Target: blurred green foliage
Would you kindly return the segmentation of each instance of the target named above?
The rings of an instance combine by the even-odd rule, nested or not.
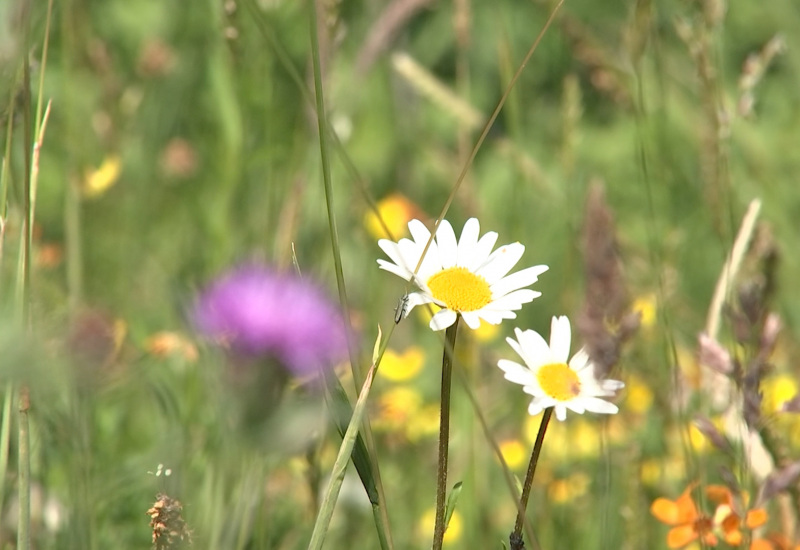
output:
[[[147,548],[151,542],[146,511],[160,490],[181,501],[197,548],[304,548],[309,538],[316,505],[339,441],[317,396],[293,387],[261,426],[242,427],[237,395],[225,385],[226,359],[201,344],[197,358],[186,313],[198,288],[225,267],[251,257],[298,268],[336,290],[322,183],[310,64],[307,3],[276,0],[236,0],[186,3],[173,0],[64,0],[54,3],[42,97],[53,104],[41,153],[35,216],[32,291],[33,335],[24,337],[15,299],[24,205],[24,94],[36,105],[48,3],[11,0],[0,4],[0,120],[5,151],[0,272],[0,376],[7,387],[22,381],[32,387],[33,477],[39,496],[35,548]],[[723,0],[565,3],[514,88],[447,214],[458,232],[465,218],[479,216],[484,231],[499,231],[499,243],[521,241],[527,248],[522,264],[551,266],[535,287],[544,294],[488,344],[463,335],[460,361],[497,437],[524,440],[525,397],[511,392],[494,366],[512,326],[546,329],[552,315],[577,313],[583,303],[585,280],[580,242],[586,189],[594,181],[604,182],[631,298],[659,295],[657,324],[637,335],[624,352],[618,379],[637,374],[655,395],[652,409],[622,413],[633,428],[619,440],[605,422],[588,421],[605,442],[591,454],[553,457],[529,508],[542,548],[663,548],[665,530],[645,512],[655,496],[680,493],[683,482],[724,462],[711,452],[694,457],[683,476],[662,475],[654,484],[639,478],[647,463],[687,451],[667,435],[687,419],[675,417],[675,349],[690,354],[704,322],[714,286],[748,201],[763,200],[758,242],[777,251],[776,288],[769,304],[786,322],[777,369],[797,375],[800,296],[794,289],[800,270],[800,205],[797,130],[800,126],[800,17],[795,0],[726,4]],[[553,7],[545,1],[426,3],[406,20],[386,19],[387,2],[320,1],[321,53],[329,121],[341,140],[333,161],[334,205],[351,313],[367,349],[376,325],[389,326],[402,285],[375,267],[380,251],[363,224],[370,202],[400,191],[431,221],[439,214],[481,129],[458,115],[452,98],[464,100],[486,121]],[[459,505],[464,532],[453,547],[498,549],[512,527],[515,509],[468,402],[456,383],[451,480],[465,482]],[[435,441],[430,434],[413,439],[396,427],[375,434],[396,547],[425,547],[430,533],[420,533],[419,520],[434,501]],[[357,483],[342,495],[328,540],[329,548],[378,547],[371,518]],[[426,366],[410,386],[430,408],[436,401],[441,343],[421,319],[398,325],[391,347],[421,346]],[[752,110],[740,112],[744,68],[777,35],[784,45],[754,85]],[[9,470],[2,487],[0,548],[14,548],[15,444],[11,438]],[[392,63],[395,53],[404,52],[446,92],[436,97]],[[552,484],[584,471],[581,496],[557,501]],[[164,331],[182,339],[161,353],[152,337]],[[382,418],[381,399],[394,385],[379,379],[373,415]],[[760,264],[750,260],[742,276],[759,276]],[[173,471],[171,477],[150,475],[161,462]],[[22,66],[31,64],[31,89],[24,88]],[[45,503],[61,515],[44,520]]]

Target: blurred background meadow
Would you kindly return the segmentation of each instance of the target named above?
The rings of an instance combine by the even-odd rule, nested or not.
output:
[[[0,548],[15,548],[29,471],[32,549],[179,548],[305,549],[341,441],[320,386],[285,372],[272,361],[241,362],[197,332],[191,312],[207,285],[243,262],[303,273],[340,304],[335,257],[339,257],[360,372],[367,372],[379,325],[388,344],[367,404],[372,459],[378,464],[393,548],[429,548],[432,533],[443,332],[431,332],[425,307],[395,326],[395,307],[409,287],[377,266],[379,238],[407,236],[407,221],[418,217],[431,228],[455,189],[446,217],[457,231],[473,216],[503,244],[518,241],[527,247],[519,267],[546,264],[550,268],[533,287],[543,295],[500,326],[461,327],[455,355],[449,483],[463,482],[444,545],[453,548],[504,548],[518,510],[492,440],[513,476],[523,479],[540,418],[527,416],[528,396],[504,379],[496,360],[513,355],[505,340],[518,327],[548,334],[552,315],[570,315],[575,343],[585,343],[626,387],[617,395],[618,415],[572,415],[548,428],[527,514],[536,538],[527,549],[667,549],[670,528],[685,528],[689,547],[793,549],[800,541],[797,461],[800,457],[799,383],[800,175],[800,11],[795,0],[728,3],[724,0],[528,1],[321,0],[316,4],[283,0],[222,0],[190,3],[165,0],[0,1],[0,121],[3,164],[0,185]],[[357,475],[346,476],[325,541],[327,548],[380,548],[373,514]],[[311,51],[320,58],[332,186],[325,198]],[[531,47],[553,13],[553,20],[509,94],[460,185],[456,184],[484,127]],[[359,377],[345,360],[334,370],[354,405]],[[650,506],[668,501],[683,512],[672,523]],[[173,536],[158,531],[167,502]],[[725,265],[736,242],[742,259]],[[689,487],[694,506],[678,499]],[[764,511],[751,522],[746,510]]]

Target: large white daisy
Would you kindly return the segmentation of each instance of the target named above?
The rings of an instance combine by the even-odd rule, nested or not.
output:
[[[417,305],[433,303],[441,307],[431,320],[430,325],[433,330],[441,330],[453,325],[459,313],[470,328],[477,329],[482,319],[491,324],[498,324],[504,319],[513,319],[522,305],[540,296],[540,292],[524,288],[534,283],[549,268],[544,265],[535,266],[507,275],[522,256],[525,247],[518,242],[502,246],[492,252],[498,236],[496,232],[488,232],[479,238],[480,227],[477,218],[470,218],[465,224],[458,242],[449,221],[442,220],[418,271],[415,271],[431,233],[420,220],[411,220],[408,225],[413,240],[403,239],[396,243],[384,238],[377,243],[392,261],[378,260],[379,267],[414,283],[421,290],[409,294],[404,305],[404,316]]]
[[[597,413],[613,414],[618,412],[618,407],[600,397],[613,397],[616,391],[625,386],[622,382],[615,380],[598,380],[595,376],[594,365],[584,347],[568,361],[571,338],[570,322],[566,316],[552,318],[549,344],[536,331],[515,329],[517,340],[507,337],[507,341],[526,365],[504,359],[499,360],[498,365],[505,373],[505,379],[523,386],[523,391],[533,397],[528,409],[529,414],[536,415],[549,407],[555,407],[556,419],[564,421],[568,409],[580,414],[586,411]]]

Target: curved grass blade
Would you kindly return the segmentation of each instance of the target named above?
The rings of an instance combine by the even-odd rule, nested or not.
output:
[[[350,460],[359,437],[358,431],[366,408],[366,404],[372,385],[379,361],[374,361],[368,371],[349,423],[343,437],[342,443],[331,473],[331,477],[315,523],[308,549],[313,550],[318,550],[322,547],[346,472],[347,465]],[[381,335],[379,330],[376,346],[376,351],[380,341]],[[381,547],[385,548],[386,541],[381,538]]]

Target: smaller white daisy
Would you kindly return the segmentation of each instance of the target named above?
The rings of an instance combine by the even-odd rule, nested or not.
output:
[[[507,341],[524,362],[525,366],[510,360],[502,359],[498,361],[498,367],[505,371],[505,379],[523,386],[523,391],[533,397],[528,409],[529,414],[536,415],[549,407],[555,407],[556,418],[561,421],[565,420],[568,408],[579,415],[586,411],[613,415],[619,411],[617,406],[601,398],[614,396],[616,391],[624,387],[622,382],[615,380],[598,380],[595,376],[594,365],[584,347],[568,361],[571,338],[570,322],[566,316],[552,318],[550,345],[536,331],[515,329],[517,340],[507,337]]]
[[[535,266],[507,275],[523,254],[525,247],[518,242],[502,246],[492,251],[498,236],[496,232],[489,232],[479,238],[480,228],[477,218],[470,218],[465,224],[458,242],[450,222],[442,220],[419,268],[415,273],[431,234],[420,220],[411,220],[408,225],[413,240],[403,239],[396,243],[386,239],[379,240],[378,245],[392,261],[378,260],[379,267],[417,285],[421,291],[408,294],[402,316],[406,315],[416,306],[432,302],[442,308],[431,318],[430,327],[434,330],[441,330],[453,325],[459,313],[470,328],[477,329],[482,319],[491,324],[498,324],[504,319],[514,319],[521,306],[540,296],[540,292],[525,288],[538,280],[538,276],[549,269],[544,265]]]

